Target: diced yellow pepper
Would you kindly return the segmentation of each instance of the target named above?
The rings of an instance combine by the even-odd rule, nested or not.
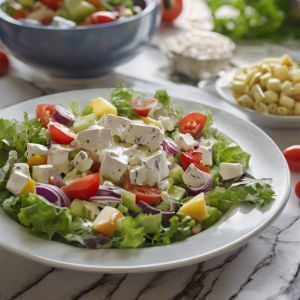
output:
[[[109,206],[105,206],[103,210],[102,210],[94,221],[92,225],[92,229],[96,230],[95,231],[99,232],[108,237],[111,238],[113,237],[113,233],[114,231],[119,229],[119,225],[118,220],[124,217],[124,215],[118,210]]]
[[[185,204],[179,209],[179,212],[183,213],[189,216],[193,219],[200,223],[204,220],[209,217],[209,213],[208,215],[207,210],[206,204],[204,198],[204,193],[201,193],[193,198]]]
[[[148,124],[152,124],[158,127],[160,127],[160,122],[156,120],[149,117],[143,117],[143,119],[144,123]]]
[[[100,97],[99,98],[92,100],[89,104],[89,106],[93,107],[94,113],[96,114],[97,118],[101,118],[103,114],[108,114],[117,115],[117,109],[113,104],[106,100]]]
[[[22,194],[35,193],[36,189],[35,190],[36,184],[36,182],[30,178],[24,187],[21,193]]]
[[[34,166],[44,165],[47,164],[47,156],[35,155],[33,156],[31,156],[27,162],[27,163],[31,169]]]

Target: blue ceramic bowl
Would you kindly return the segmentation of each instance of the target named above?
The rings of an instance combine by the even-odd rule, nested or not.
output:
[[[76,78],[83,78],[100,76],[109,73],[115,67],[130,60],[142,51],[144,45],[148,42],[155,31],[160,20],[160,13],[157,0],[146,0],[147,6],[141,13],[129,18],[123,17],[112,23],[84,26],[72,28],[61,28],[53,26],[41,26],[28,24],[14,19],[0,9],[0,38],[13,55],[22,61],[37,68],[51,75],[59,77]],[[5,1],[0,0],[0,6]]]

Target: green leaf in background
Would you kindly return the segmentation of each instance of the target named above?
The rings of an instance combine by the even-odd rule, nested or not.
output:
[[[166,91],[167,90],[157,90],[155,93],[155,98],[162,104],[167,107],[171,106],[170,105],[170,100],[171,98]]]

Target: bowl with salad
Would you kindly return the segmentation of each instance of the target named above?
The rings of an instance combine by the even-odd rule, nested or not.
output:
[[[171,99],[166,90],[158,90],[154,93],[142,93],[126,87],[123,83],[114,89],[102,89],[70,92],[38,98],[3,110],[0,114],[0,206],[0,244],[8,249],[50,265],[96,272],[135,272],[161,270],[192,264],[221,254],[242,244],[272,222],[280,213],[284,207],[290,192],[289,170],[281,152],[270,138],[254,125],[212,106],[199,106],[199,102]],[[24,107],[28,107],[21,120],[21,112]],[[69,105],[62,105],[61,100],[69,101]]]
[[[108,73],[115,67],[133,58],[138,54],[153,35],[160,20],[160,12],[156,0],[65,0],[61,1],[51,0],[33,1],[15,0],[0,0],[0,36],[4,44],[14,56],[22,61],[40,69],[52,76],[81,78],[98,76]]]

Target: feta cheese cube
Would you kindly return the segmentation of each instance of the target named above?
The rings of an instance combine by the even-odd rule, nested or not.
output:
[[[131,165],[137,165],[141,163],[141,160],[137,154],[134,155],[130,158],[128,163]]]
[[[204,174],[210,175],[205,172],[203,172],[197,168],[196,168],[194,164],[192,162],[186,170],[182,176],[182,178],[185,184],[194,187],[198,187],[204,184],[207,178],[208,177]]]
[[[149,146],[151,150],[154,150],[158,148],[162,142],[164,135],[160,128],[157,127],[151,124],[144,124],[133,123],[131,124],[127,125],[123,133],[122,138],[124,140],[128,143],[143,145],[145,145]]]
[[[146,185],[147,183],[147,170],[145,166],[139,166],[131,170],[130,171],[130,180],[131,184],[142,185]]]
[[[35,155],[47,156],[48,152],[48,148],[42,145],[33,143],[27,143],[27,159]]]
[[[53,166],[55,170],[55,172],[60,174],[62,173],[66,174],[70,171],[71,167],[71,164],[68,158],[68,156],[69,152],[73,150],[73,148],[69,146],[65,146],[57,144],[52,144],[48,152],[47,160],[47,164],[49,164]]]
[[[14,164],[11,175],[15,172],[17,171],[22,173],[27,176],[30,177],[29,167],[28,164],[24,163],[17,163],[15,164]]]
[[[127,164],[127,160],[124,156],[120,156],[119,154],[112,151],[107,150],[101,165],[100,170],[101,175],[116,181],[120,180],[120,179],[128,168]]]
[[[163,127],[165,131],[173,131],[174,129],[174,124],[173,120],[169,117],[161,116],[159,116],[158,120],[161,122]]]
[[[158,184],[159,189],[163,192],[165,191],[166,192],[169,190],[170,186],[169,180],[167,179],[160,181]]]
[[[74,165],[79,171],[84,172],[90,169],[90,168],[93,164],[93,160],[83,151],[82,150],[74,157],[73,162]]]
[[[198,143],[189,133],[185,134],[179,133],[175,136],[174,141],[175,143],[184,150],[186,150],[190,148],[192,148],[198,144]]]
[[[117,135],[117,136],[121,137],[123,133],[126,126],[132,123],[132,121],[131,120],[124,117],[121,117],[109,114],[104,114],[98,122],[97,125],[102,126],[106,128],[110,128],[113,135]]]
[[[227,163],[224,162],[220,163],[220,173],[224,181],[225,180],[232,179],[237,177],[243,174],[243,168],[241,164],[239,163]]]
[[[212,164],[212,157],[211,153],[207,147],[200,146],[197,150],[197,151],[201,152],[202,156],[203,163],[207,166],[211,166]]]
[[[103,149],[107,149],[111,148],[114,143],[113,141],[111,129],[102,127],[97,125],[93,125],[87,129],[78,133],[76,137],[76,139],[77,143],[81,145],[82,148],[95,152],[101,151]]]
[[[22,191],[25,186],[30,178],[30,177],[18,171],[15,171],[11,176],[8,181],[6,187],[10,192],[17,196],[17,195],[21,194]]]
[[[55,173],[54,168],[52,165],[48,164],[45,165],[35,166],[32,167],[32,179],[37,182],[47,184],[49,184],[49,181],[50,177],[54,176]]]

